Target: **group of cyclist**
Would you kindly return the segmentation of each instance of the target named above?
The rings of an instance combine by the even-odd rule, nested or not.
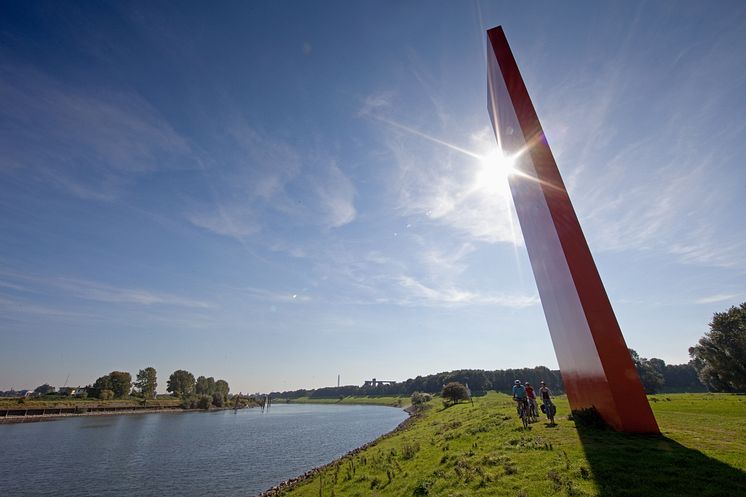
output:
[[[513,395],[513,399],[516,403],[518,414],[524,421],[524,427],[527,423],[529,418],[538,419],[538,412],[535,391],[529,382],[522,384],[520,380],[515,380],[512,390]],[[551,399],[550,391],[543,380],[540,382],[539,395],[541,396],[542,404],[541,410],[547,415],[547,418],[553,425],[556,408]]]

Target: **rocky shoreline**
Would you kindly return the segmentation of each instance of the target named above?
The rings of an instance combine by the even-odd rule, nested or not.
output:
[[[73,413],[56,413],[21,416],[12,416],[0,417],[0,425],[49,421],[73,417],[92,416],[108,416],[131,415],[137,415],[157,413],[177,413],[200,412],[207,412],[221,410],[231,410],[231,407],[217,408],[208,410],[200,409],[186,409],[179,407],[163,407],[165,408],[151,409],[134,408],[130,410],[126,409],[115,411],[83,412]]]
[[[157,413],[170,413],[193,412],[201,410],[187,410],[180,408],[164,408],[158,409],[144,410],[140,409],[124,410],[113,412],[91,412],[69,413],[55,414],[57,413],[23,416],[9,416],[0,418],[0,424],[12,424],[23,423],[40,422],[73,417],[90,416],[110,416]]]
[[[391,431],[370,442],[350,451],[342,456],[324,465],[312,469],[296,477],[286,480],[255,496],[256,497],[278,497],[325,470],[340,464],[352,457],[369,448],[373,447],[385,439],[408,429],[419,416],[411,407],[404,409],[410,416]]]

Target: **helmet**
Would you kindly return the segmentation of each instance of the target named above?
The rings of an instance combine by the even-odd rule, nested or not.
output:
[[[525,382],[526,387],[527,386],[530,386],[530,383],[529,382]]]
[[[521,383],[519,379],[518,381],[517,378],[514,383],[517,385],[519,385]]]

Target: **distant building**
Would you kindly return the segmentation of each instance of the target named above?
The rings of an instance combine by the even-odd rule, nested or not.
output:
[[[375,378],[371,379],[373,380],[368,380],[364,381],[363,387],[374,387],[386,385],[391,385],[396,384],[396,381],[386,380],[378,380]]]

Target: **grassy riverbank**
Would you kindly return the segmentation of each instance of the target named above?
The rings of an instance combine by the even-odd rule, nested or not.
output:
[[[107,400],[78,398],[72,397],[56,397],[52,399],[39,398],[37,399],[25,399],[20,404],[17,399],[0,399],[0,408],[17,409],[48,409],[77,407],[82,408],[105,407],[138,407],[142,406],[142,399],[136,398]],[[146,406],[170,407],[179,406],[182,400],[175,398],[160,398],[153,400],[148,400]]]
[[[568,405],[564,398],[558,398],[558,424],[551,427],[542,420],[525,431],[520,427],[510,397],[492,393],[469,402],[444,409],[438,400],[405,430],[383,439],[372,447],[337,462],[283,495],[296,497],[343,496],[347,497],[422,496],[501,496],[520,497],[550,495],[619,497],[646,496],[746,496],[746,396],[699,394],[665,394],[651,397],[651,404],[663,433],[661,437],[622,435],[606,429],[576,427],[574,421],[567,421]]]
[[[301,403],[324,404],[366,405],[381,405],[385,406],[407,408],[411,403],[409,397],[404,396],[400,397],[390,396],[348,396],[341,398],[319,398],[301,397],[290,399],[273,399],[273,403]]]

